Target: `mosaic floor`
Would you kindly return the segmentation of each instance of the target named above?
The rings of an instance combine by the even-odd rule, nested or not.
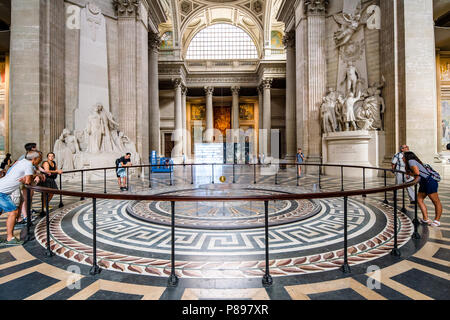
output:
[[[64,207],[58,210],[59,197],[55,197],[51,204],[51,247],[56,256],[46,258],[44,248],[46,244],[45,219],[35,222],[36,239],[16,247],[0,247],[0,299],[267,299],[449,299],[450,245],[450,184],[443,181],[440,185],[440,196],[444,206],[441,228],[419,226],[420,240],[411,240],[413,209],[405,199],[406,214],[398,213],[400,258],[390,255],[393,244],[393,218],[391,206],[383,204],[384,194],[366,197],[353,197],[349,199],[348,226],[350,275],[341,272],[343,228],[342,199],[328,199],[287,202],[282,201],[270,202],[270,270],[275,283],[269,288],[263,288],[261,278],[265,269],[264,254],[264,234],[261,222],[263,211],[263,203],[179,203],[176,207],[176,272],[181,280],[176,288],[167,287],[167,277],[170,272],[170,202],[134,202],[97,200],[97,235],[99,264],[103,272],[94,276],[89,275],[92,259],[92,201],[63,197]],[[278,175],[276,186],[272,176],[257,176],[257,184],[253,184],[253,172],[237,174],[235,188],[250,194],[305,192],[318,189],[317,176],[303,176],[296,187],[295,171],[286,170]],[[199,179],[191,186],[188,169],[181,169],[173,175],[172,187],[166,175],[152,175],[152,188],[149,190],[149,181],[131,180],[129,193],[163,193],[172,192],[190,194],[210,192],[236,192],[236,190],[225,191],[218,182],[212,189]],[[320,190],[340,190],[340,180],[322,176]],[[84,191],[103,192],[103,182],[89,182],[84,187]],[[346,189],[362,187],[362,181],[344,180]],[[366,187],[382,186],[383,179],[366,180]],[[119,192],[114,180],[107,182],[108,192]],[[5,217],[0,215],[0,235],[5,236]],[[79,189],[78,183],[65,182],[65,189]],[[35,195],[33,209],[40,210],[40,197]],[[401,193],[398,204],[402,208]],[[379,280],[378,286],[369,286]]]

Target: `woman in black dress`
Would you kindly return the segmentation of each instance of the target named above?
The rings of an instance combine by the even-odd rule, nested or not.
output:
[[[44,182],[40,183],[40,187],[41,186],[49,188],[58,189],[58,187],[55,180],[56,180],[57,176],[62,173],[62,170],[58,170],[56,162],[54,161],[55,155],[53,152],[51,152],[47,154],[47,160],[42,163],[42,165],[47,174],[46,179]],[[44,198],[44,194],[42,194],[42,208],[45,208]],[[50,202],[53,196],[53,194],[48,194],[48,202]],[[41,215],[45,215],[46,214],[44,210],[43,210],[41,214]]]

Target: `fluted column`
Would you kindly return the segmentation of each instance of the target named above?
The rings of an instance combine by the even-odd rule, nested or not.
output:
[[[119,124],[121,129],[132,141],[136,141],[136,97],[136,38],[137,31],[136,20],[139,9],[138,1],[131,3],[124,0],[114,0],[114,4],[118,15],[118,37],[120,45],[119,48],[119,111]]]
[[[263,129],[265,129],[267,140],[266,138],[265,153],[266,157],[271,156],[271,89],[272,79],[265,79],[262,81],[263,93]]]
[[[238,86],[233,86],[231,87],[232,97],[232,120],[233,138],[234,142],[239,142],[239,95],[240,87]]]
[[[175,94],[174,103],[175,130],[173,134],[174,144],[174,148],[172,152],[172,157],[178,161],[182,154],[182,143],[183,145],[182,133],[182,83],[181,79],[174,79],[173,81]]]
[[[329,4],[327,0],[305,1],[305,12],[307,16],[308,44],[308,83],[309,85],[308,92],[308,151],[306,154],[309,162],[320,162],[321,152],[321,137],[320,114],[319,110],[322,99],[326,92],[326,53],[325,40],[326,36],[325,27],[325,20],[326,6]]]
[[[184,85],[182,88],[182,152],[187,158],[187,144],[186,117],[186,104],[187,92],[188,88]]]
[[[296,122],[295,93],[296,84],[295,65],[295,32],[290,32],[285,35],[284,42],[286,49],[287,53],[286,72],[286,102],[285,119],[286,141],[286,159],[294,159],[296,152],[296,135],[295,126]]]
[[[206,123],[205,142],[209,143],[213,142],[213,130],[214,126],[213,113],[213,95],[214,87],[209,86],[204,88],[206,96]]]
[[[263,90],[261,85],[259,85],[258,87],[257,85],[258,97],[258,129],[259,129],[258,133],[259,145],[259,149],[258,154],[263,153],[264,148],[263,147],[264,136],[262,133],[261,129],[263,129]]]
[[[161,152],[160,143],[160,120],[159,97],[158,65],[158,58],[161,41],[160,37],[154,33],[149,33],[149,73],[148,77],[149,89],[149,143],[150,151],[155,150],[158,156]]]

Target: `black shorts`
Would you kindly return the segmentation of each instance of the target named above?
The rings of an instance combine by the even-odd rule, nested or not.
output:
[[[420,180],[419,184],[419,188],[418,192],[424,193],[427,195],[432,194],[438,192],[438,182],[431,177],[425,178],[421,177]]]

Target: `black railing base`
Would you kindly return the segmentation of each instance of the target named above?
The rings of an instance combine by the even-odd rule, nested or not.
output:
[[[419,233],[418,232],[414,232],[412,235],[412,239],[421,239],[421,237]]]
[[[399,249],[398,248],[394,248],[390,253],[392,256],[396,256],[397,257],[401,256],[401,253]]]
[[[368,196],[365,194],[361,196],[364,198],[366,198]]]
[[[64,205],[61,201],[58,206],[60,208],[64,207]]]
[[[268,287],[272,285],[273,284],[273,280],[271,276],[272,275],[265,274],[263,277],[262,282],[262,284],[264,287]]]
[[[387,205],[389,205],[389,201],[387,200],[383,200],[383,203]]]
[[[92,266],[89,272],[91,276],[92,275],[95,275],[100,273],[102,269],[97,265],[93,266]]]
[[[178,277],[174,274],[171,274],[169,277],[168,282],[168,286],[171,287],[175,287],[177,286],[179,281]]]
[[[51,251],[46,250],[45,252],[45,256],[49,257],[53,257],[55,254]]]
[[[400,212],[401,210],[401,212],[406,214],[407,213],[407,209],[403,207],[404,208],[401,208]]]
[[[351,273],[351,270],[349,265],[347,264],[343,264],[341,267],[342,272],[345,273]]]

